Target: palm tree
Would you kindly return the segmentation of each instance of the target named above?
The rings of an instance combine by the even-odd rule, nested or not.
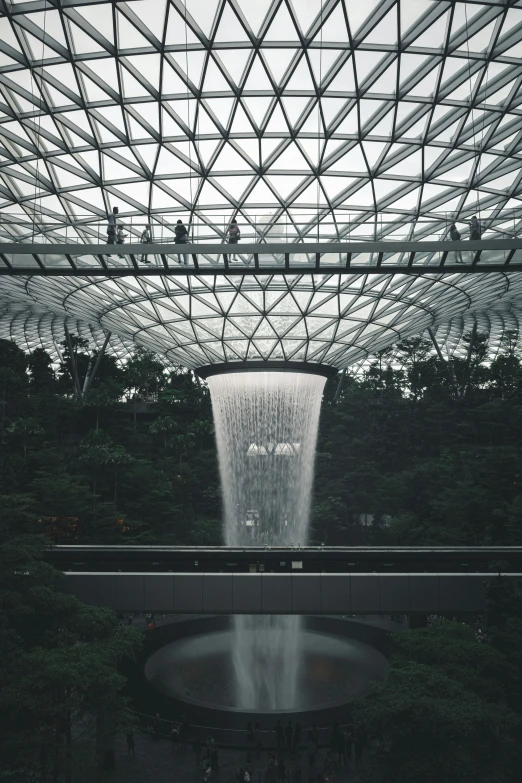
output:
[[[99,430],[91,433],[80,445],[82,452],[79,459],[92,469],[93,483],[93,508],[94,518],[96,518],[96,485],[98,469],[109,461],[110,447],[110,440]]]
[[[166,452],[167,446],[167,437],[168,433],[174,431],[178,426],[177,422],[170,416],[160,416],[150,425],[149,430],[152,434],[163,434],[164,449]]]
[[[190,425],[189,432],[198,437],[199,445],[199,451],[202,451],[204,435],[213,433],[214,430],[212,422],[205,420],[196,420]]]
[[[116,445],[108,450],[108,454],[106,462],[114,466],[114,491],[113,500],[114,506],[116,509],[117,501],[118,473],[118,466],[122,464],[127,464],[133,461],[133,457],[128,453],[124,446]]]
[[[43,434],[43,430],[36,419],[31,417],[27,417],[25,418],[19,417],[12,422],[6,430],[11,434],[21,437],[23,441],[24,467],[26,466],[27,460],[27,448],[29,437],[36,436]]]

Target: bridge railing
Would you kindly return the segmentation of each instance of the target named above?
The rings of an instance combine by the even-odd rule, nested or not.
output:
[[[427,240],[440,241],[450,237],[450,227],[453,221],[464,240],[469,238],[471,213],[463,213],[458,218],[446,212],[435,212],[409,220],[406,215],[375,214],[369,209],[333,215],[317,215],[317,211],[303,208],[290,217],[248,213],[237,215],[242,242],[256,243],[341,242],[351,241],[364,242],[384,241],[388,238],[396,241]],[[28,220],[27,213],[0,213],[0,242],[90,244],[101,244],[106,241],[108,225],[107,216],[80,213],[74,216],[48,218],[44,213]],[[125,235],[126,244],[140,244],[145,229],[149,228],[153,244],[166,244],[174,242],[174,229],[178,219],[187,226],[190,242],[198,244],[213,244],[225,241],[229,231],[232,213],[222,214],[213,209],[191,217],[188,213],[152,213],[149,217],[138,214],[125,214],[125,207],[120,207],[121,212],[116,216],[116,224]],[[482,210],[478,215],[484,238],[510,239],[522,236],[522,207],[500,210]]]
[[[289,273],[331,273],[339,272],[385,274],[403,273],[423,274],[427,272],[473,272],[504,271],[522,266],[522,239],[491,238],[477,241],[406,241],[309,243],[205,244],[134,244],[125,242],[119,245],[103,244],[0,243],[0,274],[35,274],[116,276],[138,274],[150,275],[159,274],[184,275],[188,273],[216,275],[234,273],[245,275],[262,272]]]

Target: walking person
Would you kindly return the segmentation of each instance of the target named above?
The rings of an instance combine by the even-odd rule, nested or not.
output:
[[[481,227],[479,222],[476,216],[471,218],[470,227],[470,240],[481,240]]]
[[[258,722],[255,723],[254,732],[255,750],[258,757],[261,755],[262,747],[262,737],[260,725]]]
[[[279,762],[277,769],[277,779],[279,782],[288,780],[287,779],[286,767],[282,758]]]
[[[264,783],[277,783],[278,776],[277,769],[275,762],[275,758],[271,757],[264,777]]]
[[[117,228],[117,244],[123,244],[125,239],[127,235],[124,231],[124,226],[120,223]],[[124,254],[119,254],[118,258],[124,258]]]
[[[229,227],[228,232],[228,240],[229,244],[237,244],[239,241],[241,236],[240,233],[240,229],[235,218],[233,218]],[[235,261],[237,257],[236,253],[234,252],[232,260]]]
[[[175,244],[188,244],[188,231],[184,224],[183,224],[182,220],[178,219],[175,228]],[[184,253],[183,256],[183,263],[181,257],[182,254],[178,253],[178,260],[179,264],[188,265],[188,254]]]
[[[117,216],[119,213],[119,209],[116,205],[108,216],[107,235],[107,244],[116,244],[116,226]],[[110,257],[110,254],[107,255]]]
[[[358,767],[360,763],[362,758],[363,749],[366,739],[364,731],[358,726],[355,733],[355,743],[354,741],[355,755],[356,767]]]
[[[200,740],[197,737],[193,742],[192,747],[195,757],[195,763],[196,769],[200,769],[201,765],[202,755],[202,749]]]
[[[141,244],[151,244],[152,242],[151,228],[149,224],[147,224],[144,229],[141,235],[140,240]],[[142,254],[141,258],[141,262],[147,264],[152,263],[148,259],[148,255]]]
[[[301,740],[301,727],[299,723],[296,723],[294,727],[293,736],[293,750],[294,754],[299,752],[298,751]]]
[[[299,762],[300,761],[297,761],[294,768],[292,778],[292,783],[302,783],[302,768]]]
[[[449,231],[450,231],[450,237],[452,241],[461,241],[461,234],[457,229],[455,223],[451,223]],[[460,250],[455,251],[456,263],[459,264],[463,264],[462,253]]]
[[[210,751],[210,763],[212,771],[217,771],[219,768],[219,763],[218,750],[215,744],[213,744]]]
[[[312,733],[310,733],[307,750],[309,768],[313,770],[315,763],[315,759],[317,751],[317,745],[315,741]]]
[[[130,731],[126,734],[126,738],[128,754],[134,756],[135,754],[135,746],[134,735],[132,731]]]
[[[180,738],[179,725],[175,723],[171,727],[170,737],[172,744],[173,751],[175,752],[179,746]]]
[[[276,746],[278,752],[282,751],[284,747],[284,730],[280,720],[278,720],[274,728],[274,732],[276,736]]]
[[[160,718],[159,713],[156,713],[156,715],[154,719],[153,728],[154,735],[156,738],[159,737],[160,727]]]
[[[293,736],[293,732],[294,734],[292,722],[293,721],[289,720],[285,729],[286,748],[289,750],[292,750]]]

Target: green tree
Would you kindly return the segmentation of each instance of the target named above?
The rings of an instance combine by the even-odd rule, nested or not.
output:
[[[152,434],[161,434],[163,438],[164,450],[165,452],[167,450],[168,438],[168,434],[176,430],[178,426],[177,422],[170,416],[159,416],[149,427],[149,429]]]
[[[35,777],[39,782],[49,780],[71,783],[89,780],[79,769],[85,747],[93,747],[89,755],[94,756],[97,719],[101,712],[109,714],[115,731],[121,731],[131,724],[132,718],[127,701],[121,694],[125,680],[118,672],[118,662],[136,654],[141,644],[140,634],[134,629],[117,625],[117,618],[110,610],[82,605],[75,597],[59,592],[60,573],[41,561],[42,549],[40,544],[22,539],[0,545],[0,619],[2,627],[0,638],[0,675],[2,682],[0,693],[0,756],[3,770],[10,772],[25,783]],[[97,773],[92,768],[89,772],[91,781]]]
[[[108,463],[112,444],[111,440],[101,429],[90,433],[80,444],[80,462],[84,463],[90,468],[92,477],[92,496],[94,517],[96,518],[97,479],[100,468]]]
[[[52,360],[49,354],[42,348],[37,348],[28,356],[27,363],[30,381],[29,385],[32,390],[38,393],[49,393],[54,391],[57,382],[55,372],[52,365]]]
[[[440,619],[427,628],[397,634],[393,641],[393,651],[386,681],[374,684],[368,697],[354,702],[354,718],[358,728],[379,742],[369,748],[356,783],[379,783],[394,779],[398,783],[437,783],[442,780],[448,783],[513,782],[522,761],[522,751],[517,741],[521,727],[521,717],[506,705],[510,679],[515,676],[514,667],[501,653],[490,645],[478,641],[472,627]]]
[[[7,432],[15,439],[20,439],[22,442],[23,450],[24,468],[27,464],[27,458],[28,442],[33,439],[43,434],[43,430],[38,421],[33,417],[19,417],[12,422],[7,429]]]

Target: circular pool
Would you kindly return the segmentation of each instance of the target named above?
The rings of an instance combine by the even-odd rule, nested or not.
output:
[[[299,642],[301,665],[294,703],[286,704],[284,709],[274,710],[262,702],[253,711],[238,706],[236,680],[234,670],[234,646],[238,640],[232,627],[212,629],[184,637],[178,633],[177,638],[158,647],[146,660],[144,666],[145,679],[162,700],[171,700],[205,710],[247,713],[299,712],[304,713],[319,710],[327,710],[345,704],[367,692],[371,680],[382,680],[386,677],[387,661],[384,653],[371,643],[374,639],[358,638],[357,628],[360,624],[333,620],[334,626],[305,627],[300,631]],[[252,676],[260,678],[260,673],[252,672]]]

